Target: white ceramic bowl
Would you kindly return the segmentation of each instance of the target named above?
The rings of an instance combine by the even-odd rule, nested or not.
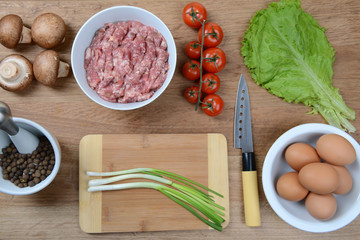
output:
[[[50,142],[54,151],[55,157],[55,164],[53,169],[50,175],[46,177],[46,179],[37,184],[33,187],[28,187],[20,188],[16,186],[8,180],[4,180],[2,176],[2,171],[0,171],[0,192],[13,195],[27,195],[35,193],[43,189],[51,183],[57,174],[60,166],[61,160],[61,151],[60,146],[56,138],[50,132],[40,125],[32,121],[22,118],[18,118],[14,117],[13,119],[16,124],[24,129],[29,131],[34,134],[38,136],[45,136]],[[5,148],[6,144],[2,141],[8,141],[5,139],[0,137],[0,146]]]
[[[277,139],[268,152],[264,162],[262,174],[262,181],[265,194],[268,201],[275,212],[287,223],[299,229],[310,232],[330,232],[341,228],[345,226],[355,219],[360,214],[360,146],[350,135],[335,127],[324,124],[312,123],[297,126],[286,132]],[[335,214],[331,219],[324,221],[318,220],[312,217],[307,211],[303,200],[299,202],[293,202],[285,200],[277,194],[275,186],[277,181],[281,175],[292,170],[285,160],[284,154],[286,147],[295,142],[305,142],[315,147],[316,142],[319,137],[325,134],[331,134],[329,133],[337,134],[346,138],[354,147],[357,153],[356,160],[350,165],[346,166],[353,178],[353,185],[352,189],[348,194],[342,195],[334,195],[337,200],[337,210]]]
[[[164,23],[156,16],[148,11],[137,7],[127,6],[116,6],[101,11],[92,16],[89,20],[87,20],[76,35],[72,48],[71,57],[72,70],[78,84],[85,94],[96,103],[108,108],[118,110],[129,110],[142,107],[150,103],[162,94],[169,84],[172,79],[175,70],[177,57],[175,42],[170,31]],[[85,51],[90,44],[97,30],[101,28],[105,23],[121,21],[129,21],[129,20],[141,22],[145,25],[154,27],[156,29],[163,35],[167,43],[169,55],[169,68],[166,79],[161,88],[155,92],[153,96],[149,99],[141,102],[129,103],[112,103],[105,100],[98,96],[98,94],[92,89],[89,86],[86,79],[86,72],[84,68],[84,57]]]

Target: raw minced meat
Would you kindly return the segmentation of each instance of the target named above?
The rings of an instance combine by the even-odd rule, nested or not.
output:
[[[169,67],[168,59],[169,55],[166,41],[162,35],[154,28],[135,21],[107,23],[97,31],[90,45],[86,50],[85,55],[85,67],[87,80],[90,87],[96,91],[99,96],[105,100],[112,102],[127,103],[144,101],[152,97],[155,92],[162,86],[166,78]]]

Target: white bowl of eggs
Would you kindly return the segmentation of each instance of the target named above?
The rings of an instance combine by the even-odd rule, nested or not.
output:
[[[266,198],[273,209],[285,222],[299,229],[310,232],[329,232],[342,228],[354,220],[360,214],[360,146],[355,139],[345,132],[335,127],[324,124],[312,123],[298,126],[291,129],[279,137],[271,147],[266,156],[263,167],[262,176],[262,182]]]

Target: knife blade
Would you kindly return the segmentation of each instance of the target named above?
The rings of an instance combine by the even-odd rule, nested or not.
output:
[[[234,148],[242,148],[242,172],[243,194],[244,204],[245,222],[247,226],[260,226],[261,224],[258,187],[257,178],[257,174],[253,149],[253,145],[251,121],[250,104],[248,90],[246,83],[245,78],[241,75],[238,87],[235,110],[234,131]]]

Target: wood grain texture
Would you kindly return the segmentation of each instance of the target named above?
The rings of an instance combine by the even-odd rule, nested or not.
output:
[[[102,231],[102,192],[89,193],[87,190],[88,188],[88,182],[90,178],[86,173],[86,171],[91,171],[102,172],[103,135],[87,135],[81,139],[79,149],[79,212],[83,213],[79,215],[79,221],[80,227],[84,232],[93,233],[97,233]]]
[[[139,135],[108,135],[104,135],[103,150],[103,171],[113,171],[117,169],[129,169],[141,167],[150,167],[165,170],[187,176],[205,185],[208,185],[207,166],[207,135],[164,135],[160,134],[148,135],[139,134]],[[136,189],[132,190],[124,191],[120,195],[115,191],[103,192],[103,222],[102,226],[103,232],[131,232],[171,230],[198,229],[207,229],[207,226],[200,222],[184,209],[168,199],[167,197],[151,189]]]
[[[46,12],[55,12],[64,18],[68,28],[65,43],[55,48],[63,60],[70,62],[71,46],[77,32],[85,21],[95,13],[108,7],[119,5],[132,5],[147,9],[162,19],[168,26],[174,37],[178,54],[178,64],[173,80],[165,91],[156,101],[141,109],[122,112],[106,109],[89,100],[78,86],[73,76],[61,80],[52,89],[33,81],[28,89],[20,93],[12,93],[0,89],[0,100],[7,102],[10,106],[14,116],[30,119],[42,125],[56,135],[62,148],[62,162],[58,175],[49,186],[40,192],[30,196],[10,196],[0,193],[0,239],[142,239],[146,240],[155,239],[248,239],[357,239],[360,234],[360,217],[345,227],[334,232],[319,234],[307,233],[291,227],[276,215],[266,200],[261,183],[262,165],[266,154],[274,141],[283,133],[289,129],[300,124],[314,122],[325,123],[324,119],[319,115],[307,115],[308,108],[303,105],[290,104],[272,95],[253,82],[240,54],[242,37],[249,24],[250,19],[257,11],[266,7],[272,0],[230,0],[221,2],[206,0],[200,2],[207,7],[209,20],[216,22],[222,26],[225,36],[223,42],[220,46],[226,53],[228,62],[224,70],[219,75],[222,81],[219,92],[225,103],[224,113],[212,119],[201,112],[195,112],[193,106],[185,101],[183,97],[184,90],[193,84],[182,76],[181,69],[186,60],[184,49],[188,42],[197,39],[196,31],[187,27],[182,21],[181,10],[190,1],[182,0],[143,0],[127,1],[123,0],[37,1],[10,1],[0,1],[0,16],[12,13],[21,15],[25,24],[29,26],[37,15]],[[210,133],[209,132],[223,133],[228,141],[230,194],[230,210],[231,220],[227,228],[221,233],[205,230],[140,233],[86,234],[79,228],[79,142],[83,136],[91,134]],[[335,58],[333,84],[338,88],[348,106],[355,110],[357,119],[351,123],[360,130],[360,77],[359,73],[360,53],[360,0],[302,0],[302,7],[327,29],[326,34],[336,51]],[[250,228],[245,226],[243,207],[241,173],[241,151],[233,148],[233,121],[237,85],[241,72],[245,76],[250,94],[252,113],[254,148],[257,164],[262,224],[261,228]],[[35,57],[42,49],[34,44],[10,50],[0,45],[0,59],[11,53],[19,52],[33,61]],[[359,131],[350,135],[360,142]]]
[[[79,212],[82,229],[86,232],[94,233],[107,232],[139,232],[173,230],[191,230],[208,229],[208,226],[201,222],[185,209],[175,203],[162,194],[152,189],[136,189],[117,191],[104,191],[101,195],[87,192],[87,185],[89,178],[82,175],[87,171],[101,171],[105,172],[147,167],[161,169],[179,174],[206,186],[224,195],[224,198],[216,198],[215,201],[226,208],[225,220],[229,220],[229,195],[226,138],[220,134],[122,134],[112,135],[90,135],[82,138],[80,148],[80,200],[80,207]],[[135,179],[122,182],[148,182],[148,180],[140,179]]]
[[[215,190],[223,195],[223,198],[222,198],[214,194],[214,199],[216,203],[217,203],[225,208],[224,215],[225,222],[222,224],[223,228],[227,227],[230,221],[230,207],[228,199],[229,199],[229,183],[228,168],[227,145],[227,141],[224,135],[220,134],[208,134],[208,187]]]

